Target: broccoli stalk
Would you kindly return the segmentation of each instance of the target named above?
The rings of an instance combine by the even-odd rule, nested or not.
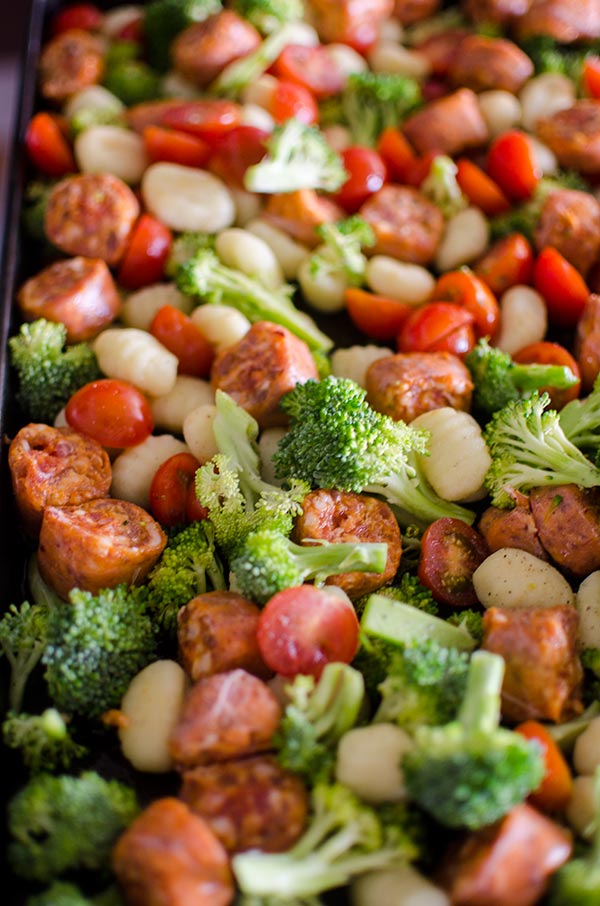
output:
[[[600,447],[600,375],[596,377],[591,393],[586,398],[573,400],[566,404],[559,413],[560,426],[571,443],[581,449],[586,449],[596,452]]]
[[[466,356],[465,361],[474,383],[474,405],[487,413],[492,414],[502,408],[508,403],[528,396],[532,393],[546,387],[565,389],[577,383],[578,379],[571,369],[565,366],[537,364],[516,364],[510,355],[495,347],[490,346],[486,338],[482,338]]]
[[[0,621],[0,647],[10,666],[9,697],[9,706],[12,711],[20,712],[28,679],[40,661],[48,642],[50,609],[45,605],[23,602],[19,608],[12,604]]]
[[[422,97],[419,84],[415,79],[393,73],[377,73],[370,71],[351,73],[342,94],[342,111],[355,143],[373,147],[382,132],[389,127],[397,127],[405,116],[421,103]]]
[[[301,19],[304,11],[302,0],[232,0],[231,6],[241,17],[246,19],[263,34],[270,34],[284,23]]]
[[[285,327],[305,342],[311,349],[327,351],[334,345],[330,338],[320,331],[312,319],[296,309],[285,290],[269,290],[257,280],[235,269],[222,264],[216,254],[211,249],[203,249],[181,266],[177,272],[176,282],[180,291],[187,295],[203,298],[204,302],[229,305],[237,309],[253,323],[262,320],[270,321]]]
[[[367,259],[362,252],[362,247],[371,247],[375,241],[374,233],[370,225],[356,214],[342,221],[322,224],[316,227],[316,231],[325,244],[310,257],[310,267],[313,274],[321,272],[342,273],[348,286],[361,286],[365,280]]]
[[[33,775],[43,771],[67,770],[75,762],[85,756],[87,750],[73,741],[66,723],[61,714],[55,708],[48,708],[41,714],[34,715],[10,712],[3,722],[2,731],[4,742],[7,747],[20,750],[24,764]]]
[[[76,885],[69,882],[55,881],[46,890],[27,899],[26,906],[124,906],[116,885],[110,887],[101,893],[91,897],[86,896]]]
[[[248,168],[244,177],[244,186],[248,191],[262,193],[287,193],[301,189],[317,189],[335,193],[348,178],[341,157],[331,148],[318,128],[305,125],[295,118],[290,118],[285,124],[276,127],[267,142],[267,155],[262,161]]]
[[[464,627],[452,625],[443,619],[431,613],[390,597],[375,593],[369,597],[361,618],[361,632],[369,639],[380,639],[396,647],[404,647],[427,640],[431,640],[442,646],[451,647],[463,651],[472,651],[476,645],[476,641]]]
[[[565,75],[578,85],[581,81],[585,59],[590,53],[597,53],[599,49],[584,45],[575,47],[570,45],[566,46],[558,42],[551,35],[539,34],[526,38],[521,42],[524,50],[534,63],[536,74],[550,72]]]
[[[215,238],[212,234],[201,232],[195,232],[187,231],[179,234],[174,240],[170,248],[165,265],[165,275],[172,278],[176,278],[179,267],[194,257],[197,253],[206,249],[214,250],[215,246]]]
[[[415,735],[415,748],[404,755],[402,765],[409,795],[441,824],[450,827],[464,827],[475,830],[493,823],[504,815],[540,784],[544,773],[544,762],[540,748],[518,734],[499,727],[501,691],[505,663],[501,657],[486,651],[479,651],[472,654],[467,681],[466,693],[456,721],[437,727],[419,727]]]
[[[553,486],[572,483],[587,488],[600,485],[600,472],[564,434],[557,411],[551,410],[545,411],[550,403],[549,395],[533,393],[529,399],[511,402],[494,414],[483,431],[492,459],[492,464],[485,477],[485,484],[491,494],[492,502],[495,506],[507,508],[514,506],[513,491],[526,492],[534,487]]]
[[[452,159],[445,155],[437,155],[432,161],[428,175],[421,185],[421,190],[441,211],[445,218],[450,218],[468,206],[468,200],[462,192],[456,178],[458,168]]]
[[[283,24],[267,36],[256,50],[238,59],[234,60],[225,67],[208,88],[211,93],[225,96],[230,98],[239,95],[249,85],[258,79],[275,61],[286,46],[294,41],[294,32],[288,25]]]
[[[73,393],[83,385],[99,378],[101,374],[95,354],[89,345],[83,342],[65,348],[67,332],[64,324],[40,319],[31,323],[22,325],[18,334],[9,339],[10,358],[18,377],[17,400],[29,419],[45,423],[51,422]]]
[[[594,783],[595,822],[591,846],[584,854],[572,859],[560,867],[558,871],[553,875],[548,900],[549,906],[571,906],[575,903],[579,906],[597,906],[600,898],[600,769],[596,769]]]
[[[37,179],[28,183],[25,188],[21,218],[26,235],[33,239],[47,242],[44,223],[47,206],[49,197],[57,181],[42,181]]]
[[[396,585],[383,586],[377,590],[377,595],[388,597],[393,600],[403,602],[433,615],[437,616],[439,612],[439,607],[430,590],[425,587],[416,576],[409,573],[403,573]],[[370,598],[370,593],[353,602],[359,618],[361,616]]]
[[[188,26],[205,19],[209,16],[219,12],[222,8],[221,0],[155,0],[144,7],[144,16],[143,27],[146,51],[150,64],[162,72],[169,69],[171,62],[171,45],[175,37]]]

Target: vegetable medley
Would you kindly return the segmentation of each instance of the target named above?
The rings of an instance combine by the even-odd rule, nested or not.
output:
[[[333,900],[363,906],[531,906],[600,904],[600,6],[597,0],[394,0],[154,0],[104,11],[89,3],[66,6],[51,19],[39,61],[40,106],[24,136],[29,168],[22,225],[44,266],[17,289],[21,325],[8,347],[22,421],[10,440],[8,460],[21,532],[29,547],[27,600],[8,606],[0,619],[0,646],[11,682],[1,732],[28,775],[8,805],[9,861],[32,906],[317,906]]]

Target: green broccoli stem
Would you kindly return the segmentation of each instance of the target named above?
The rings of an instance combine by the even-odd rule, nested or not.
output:
[[[547,386],[557,389],[567,389],[577,383],[577,378],[568,366],[546,365],[535,363],[521,365],[515,362],[508,372],[508,376],[515,387],[522,392],[533,392]]]
[[[600,378],[595,381],[593,389],[589,396],[584,399],[572,400],[563,407],[559,414],[560,426],[567,437],[576,447],[594,449],[600,445]]]
[[[499,726],[500,716],[501,690],[504,673],[504,662],[502,657],[487,651],[480,650],[474,653],[471,658],[464,701],[459,711],[458,719],[467,732],[491,733]]]
[[[336,740],[355,724],[364,696],[364,681],[361,673],[345,664],[333,662],[326,665],[309,699],[307,710],[307,718],[312,721],[317,739],[325,738]]]
[[[210,93],[229,97],[238,95],[244,88],[262,75],[277,58],[286,45],[290,43],[290,28],[283,25],[264,39],[256,51],[228,64],[208,88]]]
[[[228,457],[237,470],[240,481],[240,486],[248,507],[253,508],[260,493],[267,488],[272,489],[260,478],[260,459],[256,445],[259,429],[258,422],[225,392],[217,390],[215,395],[216,415],[213,424],[213,432],[219,453]]]
[[[472,651],[477,644],[468,631],[458,626],[454,626],[438,617],[392,598],[374,593],[370,596],[366,604],[361,621],[361,631],[368,636],[379,638],[398,647],[406,646],[430,639],[443,646],[456,648],[465,651]]]
[[[40,661],[46,646],[46,642],[38,641],[28,651],[19,653],[16,657],[9,650],[5,649],[6,656],[11,668],[8,695],[10,710],[17,713],[21,711],[26,687],[29,677]]]
[[[321,543],[312,543],[300,546],[288,541],[291,555],[295,559],[300,570],[308,577],[314,577],[315,582],[319,584],[332,574],[356,570],[363,571],[383,572],[387,561],[387,543],[355,543],[334,542],[325,544]]]

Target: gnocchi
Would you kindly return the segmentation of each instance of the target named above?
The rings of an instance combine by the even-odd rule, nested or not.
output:
[[[250,328],[250,321],[240,312],[229,306],[213,304],[205,304],[197,307],[191,314],[191,319],[211,345],[218,351],[236,343],[245,335]]]
[[[542,296],[535,290],[527,286],[518,284],[503,292],[500,301],[500,328],[495,340],[495,345],[503,351],[511,355],[528,345],[543,340],[546,334],[548,321],[546,304]]]
[[[549,607],[566,604],[575,605],[574,594],[568,582],[559,571],[548,563],[523,550],[512,548],[501,548],[486,558],[473,574],[473,583],[477,597],[484,607],[505,607],[509,608],[526,607]]]
[[[203,464],[209,460],[218,453],[218,449],[213,430],[213,425],[216,414],[216,406],[211,403],[204,403],[191,410],[185,417],[183,421],[182,432],[185,441],[193,455]]]
[[[148,163],[142,138],[134,132],[117,126],[107,125],[97,125],[81,131],[74,141],[74,154],[80,170],[84,173],[102,173],[109,172],[128,183],[136,186],[141,180]]]
[[[165,305],[169,305],[189,315],[195,306],[191,298],[181,293],[173,283],[160,283],[150,285],[130,294],[122,303],[120,318],[125,326],[142,330],[148,331],[155,314]]]
[[[264,240],[247,230],[234,227],[224,230],[217,235],[215,242],[216,251],[223,264],[236,269],[256,279],[266,287],[272,289],[276,289],[282,286],[284,279],[281,267],[272,249]]]
[[[167,226],[178,231],[217,232],[233,224],[235,217],[235,206],[230,191],[220,179],[207,171],[172,163],[152,163],[146,170],[141,181],[141,190],[144,203],[147,209]]]
[[[366,386],[366,374],[371,364],[377,360],[393,354],[392,350],[386,347],[377,346],[373,344],[367,344],[335,349],[331,356],[331,371],[334,376],[352,380],[364,389]]]
[[[576,605],[579,615],[579,642],[583,648],[600,648],[600,571],[594,571],[581,582],[576,594]]]
[[[452,270],[474,261],[484,253],[489,243],[490,230],[488,220],[480,209],[472,206],[460,211],[447,221],[445,230],[435,256],[435,266],[440,271]]]
[[[120,453],[112,464],[112,473],[111,496],[132,502],[145,509],[149,509],[150,501],[150,488],[154,475],[161,464],[175,454],[190,451],[185,443],[170,434],[150,435],[145,441]]]
[[[403,801],[407,796],[401,765],[402,756],[414,747],[414,742],[408,733],[396,725],[388,723],[375,723],[364,727],[356,727],[343,735],[338,744],[335,768],[336,780],[346,786],[367,802],[375,804],[387,801]]]
[[[375,255],[368,260],[366,275],[367,285],[376,293],[412,305],[417,306],[426,302],[431,298],[435,285],[435,280],[430,271],[421,266],[400,261],[385,255]]]
[[[178,375],[172,389],[167,393],[151,400],[151,408],[156,428],[178,434],[182,434],[185,420],[189,413],[201,405],[211,404],[214,400],[214,392],[207,381],[186,375]]]
[[[128,381],[143,392],[153,396],[162,396],[170,392],[174,387],[177,375],[178,361],[176,356],[168,350],[148,332],[134,328],[126,328],[120,329],[110,328],[99,334],[93,345],[102,372],[108,377]]]

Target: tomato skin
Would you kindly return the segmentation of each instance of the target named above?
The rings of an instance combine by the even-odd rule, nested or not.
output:
[[[286,677],[292,677],[299,673],[311,675],[318,678],[326,665],[334,661],[350,663],[358,650],[359,640],[359,623],[353,607],[349,601],[333,592],[310,585],[302,585],[283,590],[272,597],[262,611],[258,623],[257,638],[260,651],[265,662],[272,670]]]
[[[162,463],[156,471],[152,480],[149,493],[151,513],[158,522],[167,527],[179,526],[195,520],[189,518],[190,508],[190,489],[191,494],[198,504],[199,509],[203,514],[198,518],[205,518],[206,512],[199,503],[195,495],[195,475],[197,470],[201,465],[198,459],[190,453],[182,452],[172,456]]]
[[[420,156],[416,157],[413,163],[407,173],[404,182],[408,185],[416,188],[420,187],[429,174],[434,160],[441,152],[431,150]]]
[[[195,136],[182,132],[157,126],[149,126],[144,129],[142,134],[146,154],[150,162],[172,162],[186,166],[203,168],[211,157],[211,151],[206,142]]]
[[[380,341],[391,341],[396,338],[401,327],[414,308],[406,303],[375,294],[359,288],[347,288],[344,296],[348,314],[355,326],[370,338]]]
[[[525,133],[519,130],[513,130],[500,134],[491,144],[488,155],[487,166],[487,171],[492,180],[511,198],[517,201],[525,201],[531,197],[542,175],[536,160],[534,151],[529,138]]]
[[[457,168],[456,179],[460,188],[471,204],[477,206],[488,216],[494,216],[510,210],[510,203],[504,193],[494,181],[480,168],[467,158],[461,158],[456,162]]]
[[[128,245],[118,271],[118,282],[128,289],[137,289],[160,281],[164,274],[164,266],[172,244],[172,232],[160,221],[151,215],[144,213],[139,218],[134,228]]]
[[[552,813],[558,811],[563,811],[567,806],[571,798],[573,786],[573,780],[571,772],[565,759],[553,738],[543,724],[533,720],[528,720],[516,726],[513,730],[531,741],[535,741],[542,750],[545,767],[545,773],[540,786],[527,798],[533,805],[543,811]]]
[[[541,392],[545,391],[550,395],[552,409],[560,410],[568,402],[579,397],[581,388],[580,371],[577,363],[571,354],[564,347],[557,343],[548,341],[540,341],[526,346],[514,353],[512,357],[515,362],[521,364],[530,364],[534,363],[563,366],[569,368],[578,379],[578,382],[571,387],[563,390],[543,387]]]
[[[600,99],[600,56],[590,55],[585,58],[583,73],[583,84],[586,94],[595,99]]]
[[[146,397],[130,383],[114,379],[102,379],[84,385],[69,399],[65,411],[66,420],[73,429],[94,439],[104,447],[119,448],[134,446],[145,440],[152,432],[154,425],[150,405]]]
[[[241,108],[239,104],[225,99],[203,99],[178,104],[172,108],[165,110],[161,117],[161,125],[169,127],[205,139],[210,145],[212,140],[218,141],[219,135],[240,124]]]
[[[475,345],[474,318],[470,312],[452,303],[435,301],[413,310],[404,321],[397,339],[398,352],[434,352],[447,351],[463,358]]]
[[[412,147],[402,133],[394,127],[387,127],[380,135],[377,144],[377,151],[384,162],[391,179],[403,184],[418,158]]]
[[[52,19],[50,30],[53,37],[71,29],[79,29],[87,31],[97,31],[103,23],[104,16],[101,10],[95,5],[86,3],[72,4],[59,11]]]
[[[25,146],[28,157],[32,164],[45,175],[55,177],[61,177],[77,171],[77,167],[72,150],[60,127],[56,117],[46,112],[39,112],[33,116],[27,127],[25,137]]]
[[[290,44],[283,49],[272,68],[277,77],[291,81],[301,85],[319,100],[338,94],[343,89],[345,81],[344,74],[324,44],[310,47]]]
[[[474,272],[479,279],[483,281],[496,296],[501,296],[506,289],[516,285],[530,284],[533,276],[534,253],[531,245],[527,238],[521,233],[512,233],[496,241],[485,254],[474,266]]]
[[[434,299],[442,301],[449,301],[463,307],[473,315],[475,329],[478,337],[493,337],[499,327],[500,313],[498,302],[488,286],[469,270],[462,269],[454,271],[447,272],[438,279],[433,294]]]
[[[266,141],[269,137],[268,133],[256,127],[248,125],[238,125],[223,134],[213,152],[209,164],[209,169],[228,183],[240,188],[244,188],[244,178],[247,168],[261,161],[266,152]]]
[[[579,272],[554,247],[548,246],[541,250],[534,264],[533,279],[534,287],[545,299],[549,319],[554,325],[564,327],[574,327],[581,316],[590,294],[587,284]]]
[[[318,122],[319,116],[319,109],[313,94],[303,85],[288,79],[279,79],[271,100],[270,111],[276,123],[283,123],[292,117],[307,125],[312,125]]]
[[[208,377],[214,356],[213,349],[199,329],[189,317],[174,306],[164,305],[156,313],[150,325],[149,332],[164,346],[178,358],[179,362],[178,373],[201,378]]]
[[[383,186],[386,180],[387,173],[385,164],[379,154],[374,150],[361,146],[352,146],[341,151],[344,168],[348,174],[348,178],[335,196],[335,200],[350,214],[355,213],[366,200]]]
[[[451,517],[443,517],[430,524],[423,534],[418,572],[418,578],[431,592],[437,602],[456,608],[472,607],[478,603],[472,580],[473,573],[490,553],[486,542],[476,530],[462,521]]]

